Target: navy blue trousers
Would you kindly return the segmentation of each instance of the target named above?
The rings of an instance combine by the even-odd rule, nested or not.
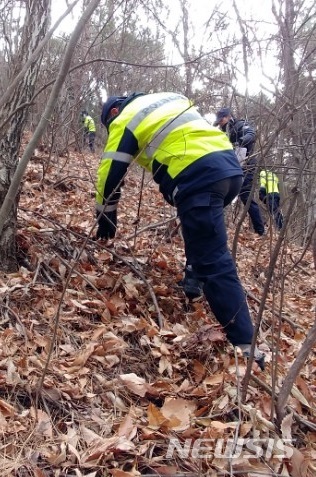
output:
[[[279,193],[275,192],[277,193],[271,193],[267,194],[267,202],[268,208],[270,213],[274,219],[276,226],[278,230],[282,230],[281,229],[283,225],[283,216],[279,209],[280,203],[280,197]]]
[[[249,215],[255,232],[259,234],[259,235],[263,235],[264,231],[264,223],[260,211],[258,204],[252,199],[248,211]],[[251,189],[251,183],[246,183],[246,178],[240,191],[239,196],[243,204],[246,205]]]
[[[213,184],[210,193],[192,196],[192,209],[187,204],[184,210],[178,209],[184,239],[187,262],[192,266],[194,276],[203,283],[203,290],[207,300],[216,318],[222,326],[230,342],[234,345],[251,343],[253,334],[253,327],[244,291],[240,282],[234,262],[228,248],[226,228],[224,218],[224,207],[232,201],[238,194],[241,186],[242,178],[239,176],[226,179]]]
[[[84,146],[88,141],[88,145],[91,152],[94,153],[95,151],[95,145],[94,147],[96,133],[94,132],[85,132],[84,135]]]

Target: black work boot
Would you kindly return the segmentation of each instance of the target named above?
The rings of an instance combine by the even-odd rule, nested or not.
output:
[[[179,282],[178,283],[179,286],[182,286],[185,294],[189,299],[192,299],[200,297],[203,293],[202,287],[201,286],[201,282],[195,278],[194,278],[193,274],[192,267],[191,265],[187,265],[185,269],[185,275],[183,279]]]
[[[256,347],[255,346],[254,355],[254,360],[258,365],[263,372],[265,368],[265,354],[262,352]],[[251,345],[249,344],[245,344],[241,345],[237,345],[242,351],[244,357],[249,358],[250,354]]]

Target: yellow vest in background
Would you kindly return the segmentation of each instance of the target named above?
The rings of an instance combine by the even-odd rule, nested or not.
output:
[[[279,193],[279,180],[276,174],[271,171],[266,170],[262,170],[260,173],[260,187],[264,187],[266,189],[266,193],[268,194],[275,193]]]

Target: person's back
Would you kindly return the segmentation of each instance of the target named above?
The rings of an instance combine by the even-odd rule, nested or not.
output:
[[[153,178],[159,185],[164,198],[172,205],[181,205],[196,192],[203,193],[209,191],[211,183],[229,177],[243,174],[236,160],[232,146],[226,135],[209,124],[199,113],[190,100],[184,96],[176,93],[154,93],[149,95],[137,94],[125,100],[121,111],[115,118],[113,134],[111,119],[108,124],[109,138],[104,151],[104,157],[107,151],[125,153],[130,153],[130,162],[133,156],[137,155],[137,162],[153,173]],[[102,166],[99,173],[107,175],[107,170],[102,171]],[[109,165],[105,163],[103,168],[107,169]],[[190,174],[186,171],[190,165]],[[102,203],[101,195],[98,200]],[[109,182],[109,189],[113,186]]]

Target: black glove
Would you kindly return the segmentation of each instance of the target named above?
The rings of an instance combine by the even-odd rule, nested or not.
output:
[[[99,217],[100,214],[97,211],[98,221],[98,227],[96,235],[97,238],[104,239],[106,240],[114,238],[116,233],[117,225],[117,211],[115,210],[113,211],[104,213]]]

